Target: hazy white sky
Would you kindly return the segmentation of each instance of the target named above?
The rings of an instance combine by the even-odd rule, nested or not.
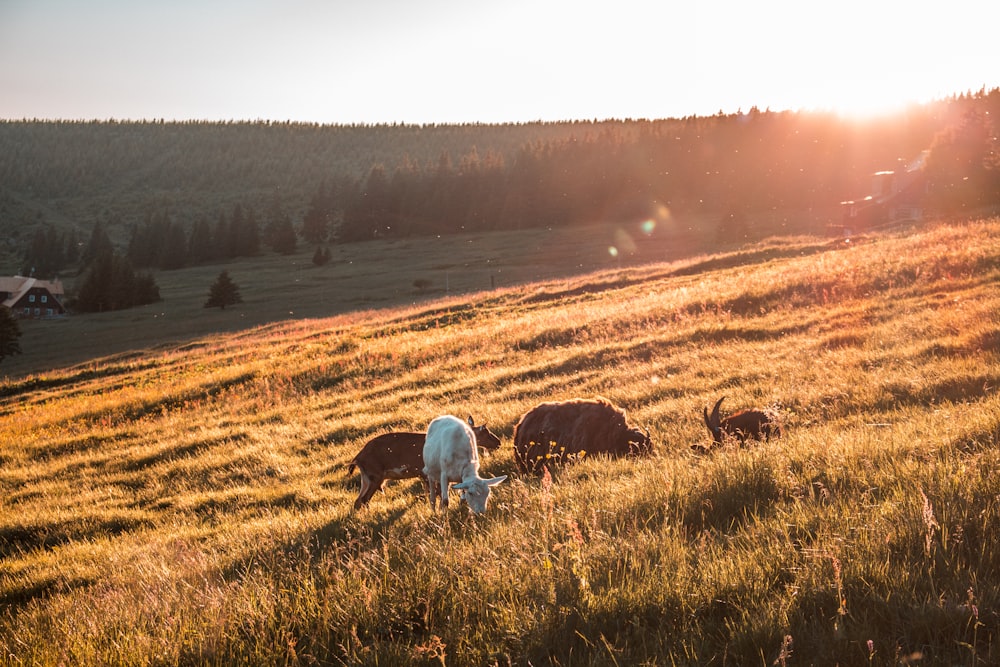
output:
[[[1000,84],[1000,51],[995,47],[1000,1],[842,0],[833,3],[798,0],[618,0],[599,3],[567,0],[0,0],[0,118],[80,119],[285,120],[331,123],[432,123],[674,117],[751,108],[875,111]]]

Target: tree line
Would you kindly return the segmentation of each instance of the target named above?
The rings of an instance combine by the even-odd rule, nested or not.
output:
[[[172,153],[193,165],[183,174],[160,160],[161,177],[141,176],[144,187],[173,185],[176,195],[147,203],[139,219],[109,208],[102,210],[94,227],[116,230],[124,258],[133,268],[166,270],[270,252],[292,253],[301,242],[316,246],[315,263],[329,260],[322,244],[416,235],[653,219],[667,211],[672,215],[747,221],[768,212],[836,208],[837,201],[867,195],[872,172],[896,167],[927,149],[928,203],[945,214],[1000,204],[1000,151],[997,146],[1000,89],[967,94],[916,107],[891,117],[858,125],[829,114],[761,111],[680,119],[493,126],[333,128],[287,124],[29,124],[15,128],[49,139],[39,154],[14,141],[15,154],[28,160],[28,175],[55,161],[57,174],[89,162],[90,149],[80,129],[105,137],[114,171],[125,182],[122,166],[144,173],[129,149],[137,140],[162,149],[165,136],[178,141]],[[37,224],[25,245],[23,269],[45,277],[74,265],[89,266],[96,257],[76,225]],[[352,156],[352,173],[343,158],[307,149],[305,139],[319,141],[339,136],[341,148],[370,149],[368,167],[357,169],[364,157]],[[286,152],[276,157],[255,151],[274,148],[275,137],[288,140],[303,153],[300,165],[292,167]],[[37,181],[20,173],[5,186],[48,191],[51,175]],[[189,202],[204,188],[230,203],[192,206]],[[251,161],[254,156],[270,169],[279,167],[285,171],[266,182]],[[227,157],[251,179],[240,189],[237,176],[222,169]],[[192,142],[194,136],[213,147],[211,158],[198,159],[200,145]],[[50,134],[70,137],[64,153],[52,147]],[[0,145],[10,140],[12,126],[0,122]],[[10,160],[0,157],[0,173],[10,173]],[[79,181],[64,188],[86,190]],[[207,176],[198,167],[212,165]],[[124,302],[105,298],[99,304]]]
[[[675,210],[706,208],[719,210],[748,201],[750,208],[810,205],[856,197],[872,172],[893,167],[898,158],[909,159],[930,146],[938,134],[961,125],[965,113],[974,109],[994,131],[1000,92],[983,90],[912,107],[891,117],[860,123],[821,113],[758,110],[704,117],[511,124],[330,126],[296,123],[119,122],[0,122],[0,232],[16,235],[20,229],[36,227],[35,214],[42,209],[57,228],[70,221],[88,229],[99,216],[116,239],[153,211],[167,209],[188,228],[201,218],[211,219],[238,203],[249,209],[264,210],[277,198],[298,225],[315,193],[337,182],[338,220],[353,221],[346,234],[365,236],[362,219],[375,211],[402,212],[399,232],[443,225],[434,218],[439,209],[457,219],[465,210],[479,227],[525,225],[548,215],[595,218],[608,206],[611,214],[636,205],[630,198],[670,202]],[[470,183],[488,200],[467,196],[460,187]],[[389,202],[364,203],[381,192],[388,186]]]
[[[836,210],[839,200],[868,195],[872,172],[898,168],[927,150],[927,206],[947,215],[1000,204],[1000,158],[995,121],[1000,115],[1000,89],[956,100],[940,109],[943,118],[918,112],[884,121],[885,136],[868,142],[846,135],[830,117],[815,114],[767,113],[752,108],[747,114],[695,119],[673,124],[639,123],[637,132],[625,133],[614,127],[558,140],[525,145],[509,160],[494,152],[481,153],[474,147],[456,162],[445,152],[435,161],[419,164],[405,157],[391,172],[381,163],[354,181],[322,184],[312,196],[303,218],[302,233],[315,243],[331,238],[341,242],[437,233],[567,225],[595,221],[620,222],[656,218],[664,209],[679,215],[708,213],[726,220],[748,220],[770,211]]]

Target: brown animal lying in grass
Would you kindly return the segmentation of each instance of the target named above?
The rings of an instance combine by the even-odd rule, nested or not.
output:
[[[705,423],[712,437],[714,446],[722,446],[727,437],[734,437],[743,445],[749,437],[758,440],[769,440],[771,436],[780,437],[782,433],[780,425],[776,419],[776,415],[768,411],[753,409],[739,411],[723,419],[720,418],[720,407],[725,397],[721,397],[716,403],[710,416],[706,407],[703,411]]]
[[[575,399],[559,402],[541,403],[523,415],[515,428],[514,437],[515,461],[520,472],[541,473],[545,465],[576,457],[603,454],[614,456],[646,454],[653,450],[649,435],[627,425],[625,411],[602,398],[594,399]]]
[[[360,471],[361,485],[359,495],[354,504],[355,511],[368,503],[377,491],[381,490],[385,480],[398,480],[423,477],[423,450],[425,439],[425,432],[390,432],[375,437],[368,441],[348,465],[348,474],[352,474],[355,467]],[[473,427],[477,445],[491,451],[500,447],[501,441],[484,426]]]

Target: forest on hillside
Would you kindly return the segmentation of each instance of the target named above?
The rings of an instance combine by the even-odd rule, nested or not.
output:
[[[0,122],[0,248],[26,265],[62,270],[97,225],[139,266],[169,268],[258,252],[264,247],[287,253],[298,243],[319,244],[415,235],[655,219],[665,216],[719,221],[721,234],[727,221],[740,220],[739,233],[753,236],[753,221],[805,210],[835,218],[839,201],[867,195],[873,172],[895,169],[928,150],[929,203],[941,214],[969,214],[1000,203],[1000,152],[997,147],[1000,89],[983,90],[909,108],[898,115],[861,123],[824,113],[750,111],[680,119],[584,121],[496,125],[411,125],[339,126],[262,122],[208,122],[34,121]],[[253,239],[249,244],[233,241],[234,235]]]

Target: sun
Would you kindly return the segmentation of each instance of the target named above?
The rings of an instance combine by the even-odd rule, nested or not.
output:
[[[903,112],[908,108],[926,101],[918,98],[909,90],[903,90],[883,81],[860,81],[825,96],[822,102],[814,108],[830,111],[845,119],[861,122],[896,116]]]
[[[848,120],[861,122],[896,116],[903,112],[916,102],[909,100],[904,100],[875,97],[866,97],[860,96],[850,100],[846,100],[834,107],[833,111],[838,115]]]

